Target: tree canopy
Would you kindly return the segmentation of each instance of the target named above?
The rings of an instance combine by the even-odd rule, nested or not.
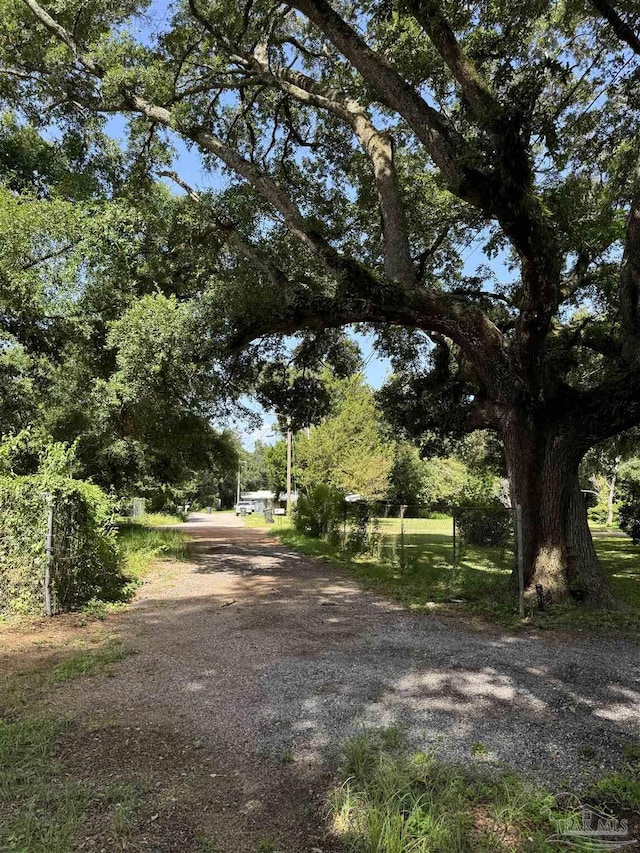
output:
[[[589,535],[578,480],[578,462],[590,447],[640,422],[640,212],[637,0],[568,0],[564,2],[413,2],[352,3],[195,0],[174,3],[154,28],[145,21],[143,4],[2,0],[1,93],[5,102],[34,127],[75,134],[89,150],[105,150],[105,116],[122,115],[128,124],[119,156],[140,187],[162,177],[185,189],[189,232],[207,252],[178,249],[169,266],[172,280],[196,281],[208,338],[238,348],[278,335],[371,323],[398,364],[398,392],[410,398],[407,412],[428,410],[434,391],[456,401],[459,425],[495,429],[504,441],[513,501],[523,505],[527,583],[541,582],[553,594],[607,595]],[[199,154],[210,187],[194,187],[172,168],[172,147],[177,140]],[[485,261],[470,271],[467,255],[481,245]],[[163,279],[162,263],[151,271]]]
[[[162,276],[150,269],[161,259],[164,240],[170,245],[180,225],[180,203],[163,187],[155,187],[135,202],[124,188],[125,178],[119,158],[102,149],[96,158],[79,156],[76,136],[50,143],[6,116],[0,134],[0,236],[4,247],[0,259],[0,381],[3,393],[0,402],[1,468],[17,476],[41,470],[56,447],[67,445],[74,474],[124,495],[133,492],[155,494],[183,485],[203,469],[220,472],[236,463],[237,453],[229,437],[211,426],[212,417],[224,413],[226,396],[214,374],[199,362],[196,316],[186,284],[169,285],[166,265]]]

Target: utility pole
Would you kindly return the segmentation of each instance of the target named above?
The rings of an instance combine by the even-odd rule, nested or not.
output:
[[[286,510],[288,516],[291,512],[292,471],[292,440],[291,417],[287,415],[287,475],[286,480],[287,493]]]
[[[237,480],[237,497],[236,504],[240,503],[241,495],[241,462],[238,463]]]

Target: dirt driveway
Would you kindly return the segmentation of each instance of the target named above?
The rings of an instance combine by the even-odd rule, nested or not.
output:
[[[192,804],[219,849],[235,853],[257,851],[263,838],[274,838],[282,851],[330,850],[331,844],[322,832],[322,803],[336,767],[338,745],[367,726],[401,726],[413,744],[456,761],[502,762],[555,787],[579,783],[619,762],[624,746],[640,738],[640,661],[637,643],[469,629],[456,620],[412,614],[395,603],[362,590],[332,567],[287,551],[264,531],[247,528],[231,514],[193,516],[186,528],[195,540],[195,562],[175,565],[151,576],[129,609],[114,619],[125,644],[138,652],[117,665],[113,678],[77,679],[49,699],[50,710],[86,722],[91,755],[117,775],[125,765],[144,767],[160,776],[175,775],[176,790],[185,779],[197,793]],[[474,743],[487,747],[483,757],[472,756]],[[178,849],[159,842],[154,850]]]

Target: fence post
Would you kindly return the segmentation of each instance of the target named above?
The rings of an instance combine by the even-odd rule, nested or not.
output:
[[[45,564],[44,587],[44,597],[45,613],[47,617],[52,617],[51,585],[51,571],[53,559],[53,529],[54,511],[53,496],[47,493],[47,529],[45,541]]]
[[[521,619],[525,619],[524,592],[524,561],[523,538],[523,531],[522,508],[520,504],[516,504],[516,526],[517,548],[518,578],[518,585],[519,615]]]
[[[453,569],[455,574],[457,560],[456,535],[456,511],[453,507],[452,514],[452,529],[453,559]]]
[[[401,556],[400,560],[402,568],[406,567],[405,566],[404,541],[404,514],[406,509],[406,505],[400,505],[400,519],[401,523],[400,532],[400,544]]]

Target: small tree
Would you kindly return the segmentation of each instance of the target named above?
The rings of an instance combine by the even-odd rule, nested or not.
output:
[[[297,481],[307,492],[321,484],[326,484],[344,493],[357,493],[369,500],[380,498],[387,491],[393,460],[393,448],[384,436],[384,426],[372,392],[364,383],[361,376],[337,382],[335,411],[321,423],[300,434],[296,439],[295,452]]]
[[[319,537],[330,538],[338,529],[344,518],[345,501],[343,492],[322,483],[310,488],[309,492],[300,496],[296,505],[294,517],[294,524],[297,529],[313,537]]]
[[[598,496],[598,503],[589,514],[593,517],[598,517],[598,521],[603,521],[609,526],[613,526],[616,494],[619,483],[621,465],[635,454],[639,448],[639,437],[636,429],[608,440],[589,451],[582,463],[581,472],[587,479],[592,489]]]
[[[389,502],[409,506],[414,506],[424,502],[426,498],[425,487],[425,465],[416,446],[407,441],[396,441],[393,446],[393,462],[389,478],[389,486],[386,497]]]

